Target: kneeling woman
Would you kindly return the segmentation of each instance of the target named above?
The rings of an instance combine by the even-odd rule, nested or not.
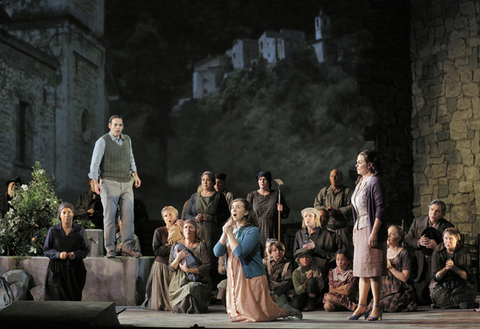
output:
[[[209,275],[210,265],[210,259],[206,244],[202,239],[197,237],[198,227],[194,219],[189,219],[185,221],[183,228],[184,239],[172,245],[172,252],[178,244],[182,244],[187,247],[177,253],[170,252],[169,264],[172,271],[172,275],[169,288],[170,303],[174,313],[203,313],[207,312],[211,297],[212,283]],[[187,258],[193,257],[198,267],[188,267]],[[191,280],[192,276],[188,274],[195,274],[195,280]]]
[[[82,301],[82,293],[86,280],[86,271],[83,260],[89,253],[89,247],[85,230],[81,227],[73,223],[74,211],[74,206],[66,201],[59,206],[58,213],[61,222],[49,229],[44,246],[44,255],[50,259],[48,266],[45,284],[45,291],[44,300],[73,301]]]
[[[301,319],[302,313],[292,308],[289,304],[285,304],[285,308],[280,308],[272,299],[269,293],[268,283],[261,255],[261,239],[256,219],[251,210],[249,203],[243,199],[235,199],[231,206],[231,218],[223,227],[223,234],[214,249],[215,256],[219,257],[227,253],[227,312],[233,322],[248,322],[269,321],[284,317],[291,316]]]
[[[471,257],[467,250],[462,247],[459,242],[461,238],[460,232],[454,228],[447,228],[443,233],[443,243],[436,248],[432,256],[432,268],[433,280],[435,284],[431,291],[431,297],[436,307],[445,308],[474,308],[477,289],[471,261]]]

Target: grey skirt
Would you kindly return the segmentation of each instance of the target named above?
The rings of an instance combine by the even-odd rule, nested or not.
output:
[[[354,254],[353,263],[353,276],[358,277],[378,277],[387,275],[387,266],[386,249],[387,245],[386,241],[377,243],[377,247],[371,249],[368,245],[368,241],[370,234],[369,226],[355,232]]]

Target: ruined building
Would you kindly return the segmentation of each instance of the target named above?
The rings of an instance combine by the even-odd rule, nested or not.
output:
[[[31,167],[39,160],[49,175],[53,174],[59,184],[57,191],[64,200],[74,202],[79,192],[88,188],[88,174],[91,155],[96,138],[106,131],[108,100],[105,84],[105,48],[101,40],[104,32],[104,0],[96,1],[68,0],[42,1],[5,1],[0,7],[1,16],[0,35],[0,116],[0,150],[1,182],[12,176],[20,175],[24,182],[30,180]]]

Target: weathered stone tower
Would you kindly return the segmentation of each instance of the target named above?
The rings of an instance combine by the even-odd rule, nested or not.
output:
[[[54,174],[59,185],[57,191],[64,200],[74,202],[79,192],[88,188],[89,163],[95,140],[106,131],[107,101],[105,82],[105,48],[101,41],[104,33],[104,0],[25,0],[25,1],[5,1],[2,8],[11,18],[9,22],[1,26],[1,38],[8,42],[1,43],[2,53],[8,55],[0,57],[2,89],[0,93],[0,120],[4,125],[0,134],[0,148],[2,153],[0,164],[4,170],[0,176],[2,180],[14,175],[20,175],[27,181],[30,177],[30,170],[35,161],[40,161],[48,173]]]

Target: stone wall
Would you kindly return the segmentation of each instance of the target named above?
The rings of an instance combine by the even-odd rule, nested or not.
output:
[[[11,153],[15,154],[15,146],[7,148],[8,156],[0,159],[0,165],[9,169],[0,174],[0,179],[4,179],[20,174],[26,182],[30,177],[29,172],[35,161],[40,161],[49,174],[53,174],[59,184],[57,192],[63,200],[75,203],[80,193],[88,189],[88,175],[91,156],[96,139],[108,131],[107,122],[108,107],[105,86],[105,48],[98,36],[103,36],[103,0],[88,5],[81,1],[54,0],[47,3],[43,1],[26,1],[19,3],[9,3],[8,8],[12,15],[12,22],[4,26],[5,34],[17,39],[30,47],[30,52],[42,52],[51,57],[57,65],[53,71],[50,89],[43,88],[43,97],[49,98],[48,110],[39,109],[39,118],[49,118],[48,123],[44,120],[31,131],[27,139],[35,142],[29,161],[21,168],[17,165],[11,166]],[[23,74],[28,66],[23,63],[18,63],[15,74]],[[29,93],[42,92],[42,89],[33,89],[28,83],[22,87]],[[39,108],[44,102],[37,97],[31,103],[33,108]],[[42,69],[35,71],[26,71],[30,74],[37,74],[40,81],[45,73]],[[13,122],[9,128],[14,139],[17,134]],[[37,141],[46,139],[48,144],[40,149]],[[11,112],[15,109],[10,103],[6,108]],[[15,95],[10,88],[6,93]]]
[[[412,155],[412,138],[410,133],[411,93],[411,82],[408,32],[410,23],[409,18],[410,5],[408,1],[386,1],[367,0],[363,3],[366,14],[362,25],[365,30],[357,31],[365,41],[364,49],[355,54],[355,61],[359,61],[356,70],[356,77],[360,87],[360,93],[368,99],[372,110],[372,124],[364,130],[364,140],[374,142],[374,148],[378,151],[382,167],[381,176],[384,198],[386,205],[386,218],[389,223],[400,224],[404,221],[407,226],[412,220],[413,180],[411,175],[413,162]]]
[[[44,167],[53,169],[55,164],[54,153],[49,151],[55,143],[54,136],[50,131],[55,122],[55,109],[56,105],[55,96],[57,63],[54,58],[23,43],[7,34],[0,34],[0,51],[2,55],[0,59],[0,119],[2,123],[0,131],[0,162],[2,169],[0,176],[2,187],[5,180],[16,175],[20,175],[25,183],[30,177],[31,167],[36,159],[41,159]],[[18,108],[21,101],[29,104],[26,113],[26,161],[17,161],[17,128],[19,120]]]
[[[432,200],[440,197],[447,205],[446,219],[451,221],[465,234],[478,233],[480,228],[480,177],[479,171],[480,159],[480,101],[479,94],[480,72],[480,46],[479,25],[480,5],[479,1],[457,0],[417,0],[411,2],[411,52],[412,64],[411,69],[413,78],[412,93],[413,110],[412,115],[413,154],[414,160],[413,174],[414,180],[414,216],[427,214],[428,204]]]
[[[87,257],[84,261],[87,272],[86,282],[82,296],[82,301],[109,301],[114,302],[119,306],[129,306],[140,305],[145,300],[145,288],[146,284],[154,257],[142,257],[138,258],[122,257],[111,258],[101,257]],[[45,282],[46,272],[49,261],[48,257],[30,257],[18,261],[18,267],[23,269],[32,275],[34,279],[35,287],[43,287]],[[16,267],[17,260],[11,257],[0,257],[0,273],[3,275]]]

